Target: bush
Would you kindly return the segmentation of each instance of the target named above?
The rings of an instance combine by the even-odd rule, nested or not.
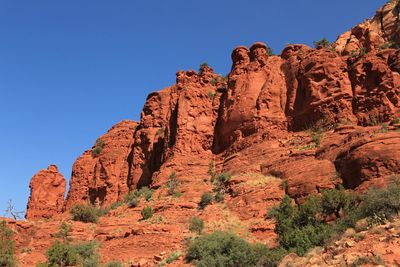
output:
[[[141,213],[143,220],[146,220],[152,217],[154,213],[154,210],[150,207],[146,207],[142,209]]]
[[[142,197],[147,201],[149,201],[152,197],[153,191],[147,187],[146,186],[141,188],[136,192],[136,193],[138,197]]]
[[[216,202],[223,202],[224,200],[224,194],[220,192],[218,192],[214,195],[216,196],[214,197]]]
[[[322,193],[322,208],[324,213],[329,215],[330,214],[335,214],[338,219],[340,216],[340,211],[343,210],[347,210],[349,206],[350,202],[350,198],[349,197],[344,190],[345,189],[340,188],[342,189],[334,189],[324,190]]]
[[[104,209],[100,208],[96,208],[95,206],[88,204],[75,204],[72,208],[70,212],[74,221],[81,221],[86,223],[90,222],[95,223],[97,222],[99,217],[105,215],[108,211]]]
[[[211,234],[198,237],[190,244],[187,252],[186,259],[197,266],[205,267],[234,266],[240,267],[257,266],[276,266],[284,254],[283,250],[271,250],[260,244],[255,245],[251,245],[243,239],[233,234],[225,232],[218,231]]]
[[[201,199],[198,205],[200,209],[204,209],[207,205],[211,204],[213,200],[213,194],[210,192],[206,192],[202,194]]]
[[[0,221],[0,266],[4,266],[11,267],[16,266],[16,260],[14,255],[15,251],[15,243],[13,238],[13,234],[12,230],[8,228],[7,223],[4,221]]]
[[[96,140],[96,143],[94,149],[92,151],[92,156],[95,157],[99,155],[104,148],[105,144],[103,140],[99,138],[99,139]]]
[[[324,48],[330,48],[331,44],[325,37],[323,38],[322,39],[318,41],[314,41],[313,43],[314,43],[315,48],[323,47]]]
[[[400,183],[397,177],[393,177],[391,182],[386,188],[378,189],[374,189],[369,190],[363,198],[359,208],[360,212],[360,216],[365,217],[380,217],[389,218],[395,214],[399,214],[400,210]]]
[[[121,262],[115,261],[113,261],[108,263],[103,267],[121,267],[123,266]]]
[[[176,172],[172,172],[166,184],[168,191],[168,195],[174,195],[176,192],[177,186],[178,188],[179,183],[177,179]]]
[[[219,175],[214,183],[214,191],[224,193],[229,184],[230,178],[231,180],[231,175],[228,174],[223,172]]]
[[[69,235],[72,230],[72,225],[65,222],[62,222],[60,225],[59,230],[60,231],[55,234],[55,237],[60,238],[61,238],[66,241],[69,240]]]
[[[128,195],[125,196],[125,202],[127,203],[128,207],[133,208],[137,207],[139,203],[139,199],[136,193],[136,191],[134,192],[129,192]]]
[[[200,235],[202,232],[204,228],[204,221],[201,219],[197,217],[191,217],[189,224],[189,230],[192,232],[194,232]]]
[[[321,202],[318,197],[310,197],[305,203],[300,206],[291,206],[291,199],[286,195],[283,199],[278,208],[274,209],[270,212],[270,216],[274,217],[277,221],[276,230],[279,236],[279,245],[286,250],[295,252],[300,256],[305,254],[307,250],[313,247],[322,245],[326,239],[330,236],[329,231],[330,231],[329,227],[317,219],[317,215],[322,211]]]
[[[166,263],[169,264],[170,264],[178,259],[180,259],[178,258],[182,255],[181,254],[179,251],[175,251],[171,253],[166,260]]]
[[[99,265],[99,260],[98,247],[97,243],[92,241],[83,243],[79,243],[75,245],[68,243],[63,243],[56,241],[46,253],[47,259],[47,266],[75,266],[90,267],[94,267]]]

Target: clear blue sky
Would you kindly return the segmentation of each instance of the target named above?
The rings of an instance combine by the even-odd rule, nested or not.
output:
[[[286,43],[303,43],[311,45],[313,41],[325,37],[332,41],[341,33],[374,14],[376,9],[387,1],[381,0],[355,0],[319,1],[311,0],[267,1],[205,0],[201,1],[179,0],[138,1],[130,0],[56,0],[0,0],[0,150],[0,215],[3,215],[7,200],[12,198],[18,210],[25,210],[29,189],[29,180],[36,172],[52,163],[56,163],[65,177],[69,179],[72,164],[81,153],[92,146],[96,138],[117,122],[124,119],[139,120],[141,109],[148,93],[174,84],[176,71],[180,69],[197,69],[200,63],[207,62],[219,73],[226,74],[230,68],[230,53],[236,45],[249,45],[257,41],[265,41],[279,54]]]

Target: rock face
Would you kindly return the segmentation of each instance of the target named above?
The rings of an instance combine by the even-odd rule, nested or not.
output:
[[[122,121],[111,128],[107,133],[100,137],[92,149],[85,152],[73,165],[70,183],[70,189],[68,193],[66,204],[67,209],[71,207],[74,203],[86,202],[98,205],[108,205],[120,199],[129,192],[129,186],[128,175],[130,166],[128,162],[130,161],[134,133],[136,129],[137,123],[130,121]]]
[[[391,1],[378,11],[375,17],[355,27],[352,31],[341,36],[335,44],[335,49],[321,47],[314,49],[304,45],[288,45],[279,56],[269,55],[267,45],[259,42],[249,47],[239,46],[232,51],[232,70],[226,78],[217,74],[206,64],[202,65],[199,71],[179,71],[176,75],[176,84],[149,95],[144,106],[139,123],[124,121],[116,125],[98,140],[92,150],[87,151],[74,163],[66,205],[67,210],[76,202],[86,202],[98,205],[108,205],[123,198],[129,191],[144,186],[159,188],[163,186],[171,174],[175,172],[184,192],[195,197],[201,193],[211,165],[219,172],[239,173],[248,171],[268,173],[271,169],[283,173],[288,186],[286,193],[298,201],[310,194],[335,186],[339,181],[332,179],[336,172],[343,172],[343,183],[349,188],[356,188],[368,181],[383,177],[398,167],[389,167],[382,171],[367,175],[363,172],[371,165],[360,159],[366,152],[359,147],[351,148],[346,152],[331,148],[325,151],[307,153],[287,150],[287,144],[291,144],[293,138],[310,142],[310,136],[296,134],[306,130],[332,130],[336,125],[347,124],[366,126],[387,123],[400,116],[400,50],[381,45],[390,40],[394,42],[391,47],[398,45],[398,21],[399,1]],[[387,151],[379,154],[373,162],[379,162],[388,155],[398,159]],[[350,53],[354,46],[365,49],[359,53]],[[344,137],[338,134],[332,140],[343,142]]]
[[[400,4],[399,0],[391,0],[381,8],[377,10],[376,14],[373,18],[362,23],[351,29],[350,31],[346,32],[339,36],[335,43],[336,49],[345,55],[348,55],[352,53],[357,53],[361,50],[365,50],[367,52],[382,49],[380,48],[396,47],[400,42]]]
[[[46,170],[42,170],[35,174],[32,178],[30,182],[30,196],[27,207],[26,218],[27,220],[35,219],[50,218],[54,215],[61,213],[63,211],[64,201],[64,196],[66,189],[66,182],[62,174],[59,173],[56,165],[50,165]]]

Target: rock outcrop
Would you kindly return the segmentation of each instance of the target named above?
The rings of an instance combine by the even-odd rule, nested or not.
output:
[[[30,220],[37,219],[50,218],[55,215],[59,214],[63,211],[64,203],[64,196],[66,189],[66,182],[62,174],[59,173],[56,165],[51,165],[45,170],[41,170],[33,176],[30,182],[30,195],[27,206],[26,219]]]
[[[114,125],[107,133],[100,137],[93,148],[87,151],[77,159],[72,168],[72,173],[70,183],[70,189],[68,193],[66,204],[67,209],[71,207],[74,203],[85,202],[98,205],[108,205],[121,199],[129,192],[129,183],[128,176],[130,167],[129,163],[132,156],[131,154],[134,134],[137,126],[135,122],[126,120]]]
[[[400,0],[391,0],[381,8],[377,10],[376,14],[372,19],[367,20],[351,29],[351,30],[340,35],[334,44],[336,49],[345,55],[348,55],[362,51],[368,52],[384,48],[395,47],[399,48],[398,46],[400,42]]]

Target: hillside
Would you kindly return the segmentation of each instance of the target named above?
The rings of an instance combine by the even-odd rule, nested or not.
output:
[[[125,120],[115,125],[95,142],[92,148],[84,152],[73,165],[68,193],[65,179],[54,164],[38,172],[32,179],[30,185],[31,192],[25,221],[6,220],[15,235],[17,259],[21,266],[33,266],[46,261],[46,252],[56,240],[62,221],[73,226],[68,236],[74,242],[96,240],[100,245],[101,262],[119,261],[128,266],[156,266],[177,250],[183,255],[187,248],[187,243],[197,235],[189,229],[189,220],[195,216],[205,221],[204,234],[219,230],[230,231],[252,243],[261,243],[273,249],[280,241],[276,229],[276,219],[268,215],[268,210],[279,205],[287,194],[294,204],[305,204],[311,195],[320,195],[328,189],[342,188],[347,192],[362,194],[374,187],[385,187],[400,171],[400,1],[389,1],[374,16],[341,35],[333,44],[317,43],[315,49],[301,44],[287,45],[280,55],[271,55],[266,44],[258,42],[249,47],[239,46],[232,51],[232,70],[226,77],[216,74],[208,64],[202,64],[199,70],[177,71],[175,85],[150,94],[145,102],[139,122]],[[338,241],[340,252],[335,253],[328,249],[323,253],[313,250],[319,259],[313,261],[313,255],[301,258],[291,253],[282,262],[303,262],[298,266],[347,266],[348,262],[330,260],[337,255],[371,256],[367,246],[371,242],[380,242],[375,249],[386,266],[399,266],[398,235],[398,218],[383,225],[361,231],[365,238],[356,242],[349,235]],[[70,210],[81,202],[109,210],[96,223],[88,223],[72,220]],[[155,213],[151,218],[143,220],[142,209],[150,206]],[[182,255],[169,266],[191,266]],[[202,207],[205,192],[213,193],[214,200]],[[324,219],[325,224],[339,218],[343,215],[339,211]],[[132,206],[127,198],[133,193],[139,201]],[[380,233],[372,232],[379,227]]]

